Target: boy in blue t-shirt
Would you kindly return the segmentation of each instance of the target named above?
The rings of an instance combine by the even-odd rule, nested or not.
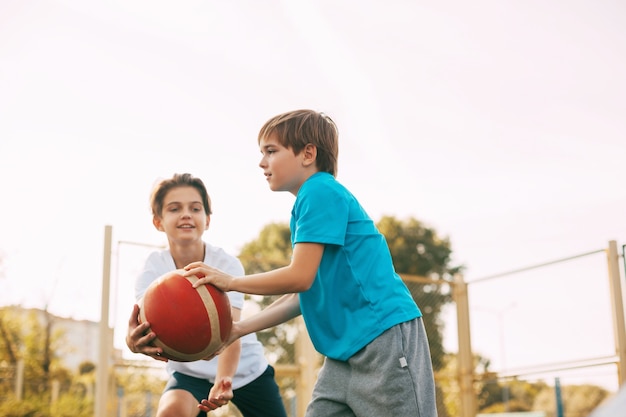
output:
[[[264,273],[235,277],[197,261],[185,267],[186,275],[205,275],[194,286],[209,282],[224,290],[260,295],[287,294],[259,313],[247,319],[234,323],[229,343],[247,334],[280,324],[302,314],[315,349],[326,357],[313,392],[312,400],[307,409],[306,417],[382,415],[436,417],[435,391],[429,347],[420,312],[405,285],[394,269],[391,256],[385,239],[354,196],[336,180],[338,147],[338,132],[335,124],[327,115],[310,110],[298,110],[275,116],[261,128],[258,141],[262,155],[260,166],[272,191],[288,191],[296,197],[290,220],[293,253],[290,265]]]

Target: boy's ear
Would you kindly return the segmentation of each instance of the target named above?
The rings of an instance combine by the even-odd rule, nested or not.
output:
[[[161,218],[157,216],[153,216],[153,224],[157,230],[162,231],[163,231],[162,223]]]
[[[308,143],[304,148],[302,152],[303,154],[303,164],[304,166],[308,166],[315,163],[316,162],[317,152],[317,148],[314,144]]]
[[[207,215],[206,218],[205,226],[205,230],[208,230],[210,222],[210,215]]]

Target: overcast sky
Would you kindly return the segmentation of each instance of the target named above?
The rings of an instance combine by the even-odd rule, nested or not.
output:
[[[376,221],[383,215],[418,219],[451,241],[455,264],[464,264],[468,281],[504,271],[605,248],[611,239],[626,244],[626,175],[626,5],[619,1],[481,1],[475,2],[251,1],[60,1],[0,1],[0,252],[3,262],[0,304],[18,303],[39,309],[47,304],[54,314],[97,321],[99,315],[104,226],[113,225],[114,240],[162,244],[166,238],[152,228],[148,204],[149,191],[157,179],[188,171],[206,181],[215,207],[207,240],[235,254],[269,222],[288,222],[293,196],[269,191],[258,164],[257,131],[268,118],[290,109],[309,108],[328,113],[340,129],[339,180],[349,187]],[[552,301],[559,292],[574,303],[572,313],[587,315],[590,328],[581,328],[582,335],[600,328],[589,351],[574,353],[574,358],[612,353],[605,259],[600,254],[585,264],[579,282],[561,268],[554,276],[568,281],[545,295]],[[479,335],[482,322],[493,340],[474,338],[473,342],[494,357],[494,364],[513,363],[520,354],[504,355],[493,329],[517,309],[536,335],[543,335],[523,307],[539,293],[535,276],[519,289],[507,279],[499,293],[475,290],[474,310],[492,311],[474,325]],[[148,249],[115,243],[116,277],[115,321],[124,323],[132,301],[131,282]],[[511,302],[500,295],[513,292],[519,297]],[[596,304],[581,304],[592,293]]]

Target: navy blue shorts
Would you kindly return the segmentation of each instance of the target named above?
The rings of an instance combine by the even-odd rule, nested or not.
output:
[[[274,376],[274,369],[270,364],[261,376],[248,384],[233,391],[234,396],[232,401],[244,417],[287,417],[278,386],[275,381]],[[164,392],[173,389],[181,389],[189,392],[200,402],[208,397],[208,394],[214,385],[207,380],[189,376],[175,371],[167,382]],[[197,416],[206,416],[206,413],[200,412]]]

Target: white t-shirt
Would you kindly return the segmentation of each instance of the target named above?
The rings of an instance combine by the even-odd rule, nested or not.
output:
[[[254,333],[241,337],[241,355],[237,370],[233,378],[233,390],[242,387],[254,380],[264,372],[268,365],[267,361],[264,355],[264,349]],[[143,269],[136,279],[135,286],[135,297],[138,302],[150,284],[161,276],[176,269],[174,261],[169,250],[152,252],[147,259]],[[218,357],[208,361],[202,360],[191,362],[185,362],[167,361],[166,370],[171,374],[175,371],[191,376],[208,380],[214,384],[217,368]],[[204,263],[234,276],[244,276],[244,270],[240,261],[235,257],[227,253],[223,249],[206,244]],[[228,295],[232,308],[243,309],[244,297],[242,293],[230,291]]]

